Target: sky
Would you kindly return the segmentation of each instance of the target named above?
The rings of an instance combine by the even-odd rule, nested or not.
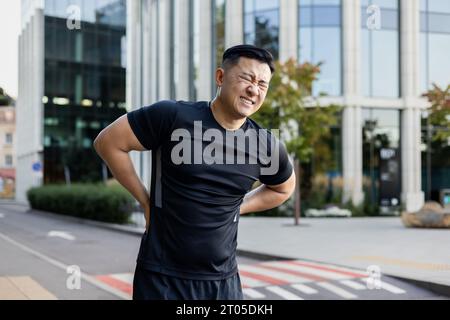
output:
[[[20,31],[20,0],[0,0],[0,41],[1,45],[0,50],[0,86],[11,96],[15,98],[17,97],[18,85],[18,38]]]

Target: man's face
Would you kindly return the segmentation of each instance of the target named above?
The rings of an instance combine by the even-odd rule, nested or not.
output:
[[[218,69],[216,79],[218,85],[222,87],[220,98],[223,102],[229,113],[237,119],[242,118],[249,117],[253,114],[260,108],[264,101],[268,90],[271,77],[271,72],[269,67],[266,63],[253,59],[241,57],[237,65],[229,67],[226,70]]]

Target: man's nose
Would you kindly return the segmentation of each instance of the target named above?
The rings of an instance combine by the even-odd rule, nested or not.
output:
[[[255,96],[260,94],[260,90],[258,85],[253,83],[251,83],[247,88],[248,93],[250,93],[250,94]]]

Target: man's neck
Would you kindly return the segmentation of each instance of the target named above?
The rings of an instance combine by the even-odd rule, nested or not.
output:
[[[230,114],[226,112],[228,110],[222,104],[222,102],[217,98],[212,101],[211,106],[211,110],[215,119],[224,129],[229,130],[236,130],[240,129],[247,119],[245,118],[236,118],[234,117]]]

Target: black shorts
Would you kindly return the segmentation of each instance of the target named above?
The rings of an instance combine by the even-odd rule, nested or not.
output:
[[[238,273],[228,279],[220,280],[199,280],[183,279],[170,276],[150,271],[143,268],[138,265],[135,272],[133,284],[133,300],[243,300],[242,288],[240,278]]]

